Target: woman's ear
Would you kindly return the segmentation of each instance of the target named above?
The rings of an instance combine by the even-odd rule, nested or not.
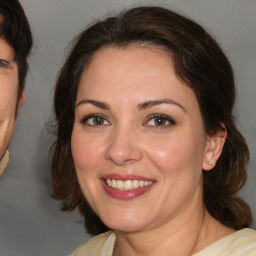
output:
[[[24,90],[21,94],[20,98],[18,100],[18,109],[17,107],[18,111],[22,108],[23,104],[24,106],[25,98],[25,94]]]
[[[212,135],[207,135],[206,145],[205,149],[205,153],[203,163],[202,169],[206,171],[213,169],[222,152],[223,147],[227,136],[227,130],[224,124],[221,124],[221,128],[222,127],[216,134]]]

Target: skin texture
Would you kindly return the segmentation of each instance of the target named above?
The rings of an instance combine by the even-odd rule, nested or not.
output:
[[[25,97],[23,92],[17,104],[18,82],[18,69],[17,64],[15,60],[14,53],[13,49],[7,44],[5,40],[1,38],[0,41],[0,102],[0,160],[5,152],[7,148],[13,133],[15,127],[16,113],[16,106],[18,110],[22,107]]]
[[[172,252],[182,255],[205,247],[205,243],[198,242],[203,227],[210,227],[209,222],[221,226],[215,220],[211,218],[204,208],[202,198],[202,170],[212,170],[221,152],[225,139],[225,133],[210,137],[205,133],[198,103],[193,91],[188,87],[176,76],[171,58],[163,50],[146,47],[134,47],[122,49],[111,47],[102,48],[94,55],[92,60],[82,76],[79,87],[76,101],[75,120],[71,141],[72,153],[79,183],[88,202],[104,223],[115,231],[123,255],[168,255]],[[154,185],[144,194],[131,200],[119,200],[108,195],[103,189],[101,177],[108,174],[129,175],[138,175],[153,181]],[[90,117],[91,114],[101,114],[101,125],[95,125],[96,118]],[[168,116],[160,118],[161,125],[156,125],[154,114]],[[185,247],[180,243],[188,234],[192,234]],[[159,252],[154,252],[156,247]],[[96,104],[92,101],[101,102]]]

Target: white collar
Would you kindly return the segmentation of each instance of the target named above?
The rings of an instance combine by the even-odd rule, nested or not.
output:
[[[4,155],[0,161],[0,177],[1,177],[7,165],[8,165],[10,156],[9,155],[9,150],[6,150],[6,151]]]

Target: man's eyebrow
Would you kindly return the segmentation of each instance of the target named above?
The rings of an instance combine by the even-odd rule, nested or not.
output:
[[[147,101],[138,105],[138,110],[143,110],[153,107],[157,105],[164,104],[170,104],[175,105],[179,107],[184,111],[187,113],[187,111],[184,106],[183,106],[179,103],[173,100],[169,99],[161,99],[157,100],[153,100]]]
[[[97,107],[102,109],[109,110],[110,108],[110,106],[106,103],[94,100],[86,99],[84,99],[77,103],[75,107],[77,107],[83,104],[91,104]]]

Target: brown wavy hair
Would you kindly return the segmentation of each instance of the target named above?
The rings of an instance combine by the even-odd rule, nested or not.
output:
[[[74,111],[77,92],[82,73],[87,66],[92,56],[103,46],[112,45],[119,47],[125,47],[136,45],[161,47],[172,56],[177,74],[194,92],[198,100],[205,128],[207,134],[214,134],[222,128],[221,124],[224,124],[227,130],[227,138],[221,155],[215,167],[209,172],[204,172],[204,203],[209,213],[226,226],[237,229],[248,227],[252,219],[251,212],[248,205],[236,195],[246,181],[246,172],[245,167],[249,159],[249,153],[247,145],[243,137],[236,128],[232,114],[235,98],[235,89],[233,71],[227,58],[217,43],[201,26],[187,18],[167,9],[156,7],[137,7],[124,12],[118,15],[96,22],[83,31],[75,40],[69,55],[59,74],[56,84],[54,100],[54,108],[56,120],[56,140],[52,148],[52,161],[51,165],[52,175],[53,197],[59,200],[64,200],[62,210],[71,211],[77,207],[85,217],[85,225],[88,231],[93,234],[101,233],[108,229],[95,214],[86,201],[79,187],[71,152],[71,137],[74,121]]]

